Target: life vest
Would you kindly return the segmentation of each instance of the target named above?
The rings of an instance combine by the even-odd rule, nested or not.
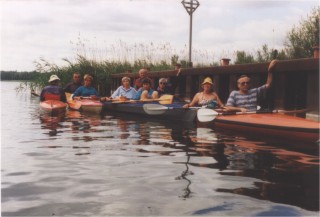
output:
[[[61,96],[56,94],[49,93],[45,93],[44,96],[45,100],[61,100]]]

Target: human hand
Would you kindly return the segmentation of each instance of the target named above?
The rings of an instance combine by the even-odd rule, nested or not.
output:
[[[272,74],[275,70],[276,66],[278,62],[278,61],[274,59],[274,60],[271,61],[268,67],[268,72],[272,72]]]
[[[247,109],[243,108],[240,108],[240,112],[244,112],[243,113],[247,112]]]

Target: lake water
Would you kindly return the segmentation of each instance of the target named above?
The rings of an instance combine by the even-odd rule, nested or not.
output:
[[[2,216],[165,216],[319,216],[319,144],[294,145],[282,142],[267,142],[257,138],[253,140],[236,134],[231,134],[208,128],[197,128],[195,124],[184,124],[142,119],[138,117],[107,113],[100,116],[69,111],[62,117],[50,117],[39,114],[39,98],[30,96],[30,92],[16,93],[14,89],[20,82],[1,82],[1,140]]]

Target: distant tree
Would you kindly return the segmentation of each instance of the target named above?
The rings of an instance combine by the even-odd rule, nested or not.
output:
[[[235,64],[239,64],[254,63],[255,61],[254,62],[254,57],[252,55],[248,54],[244,51],[237,51],[236,53],[236,57]]]
[[[307,16],[306,20],[302,20],[298,26],[294,26],[288,33],[285,43],[287,53],[290,58],[307,58],[313,56],[313,48],[315,45],[319,45],[319,26],[320,10],[319,6],[312,10],[311,15]]]
[[[286,56],[285,50],[281,50],[280,52],[276,49],[271,49],[271,51],[268,47],[268,45],[264,44],[262,47],[262,49],[257,51],[257,57],[256,62],[268,62],[274,59],[279,59],[283,60],[284,59],[288,59],[287,54]]]
[[[177,64],[179,59],[179,56],[177,55],[173,55],[171,58],[171,65],[173,66]]]

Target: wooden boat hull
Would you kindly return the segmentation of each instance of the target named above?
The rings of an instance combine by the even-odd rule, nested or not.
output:
[[[136,102],[138,103],[118,103],[104,102],[104,109],[107,111],[111,111],[123,113],[127,113],[134,114],[147,117],[152,118],[160,119],[170,121],[176,121],[191,122],[195,120],[196,114],[196,110],[185,109],[181,109],[183,104],[177,104],[165,105],[170,107],[174,106],[178,109],[170,109],[166,110],[161,114],[151,115],[146,113],[143,108],[144,103]],[[159,104],[156,102],[152,104]]]
[[[87,112],[99,114],[102,112],[103,104],[98,100],[84,99],[80,101],[81,103],[81,109],[83,112]]]
[[[319,122],[316,122],[302,118],[276,113],[278,114],[251,114],[229,115],[225,115],[217,116],[214,122],[215,127],[219,128],[228,129],[253,135],[257,135],[265,137],[273,137],[287,139],[285,140],[316,142],[319,140]]]
[[[56,114],[60,114],[65,112],[67,107],[67,103],[61,102],[63,101],[55,100],[45,100],[47,101],[40,102],[40,109],[45,113]]]

